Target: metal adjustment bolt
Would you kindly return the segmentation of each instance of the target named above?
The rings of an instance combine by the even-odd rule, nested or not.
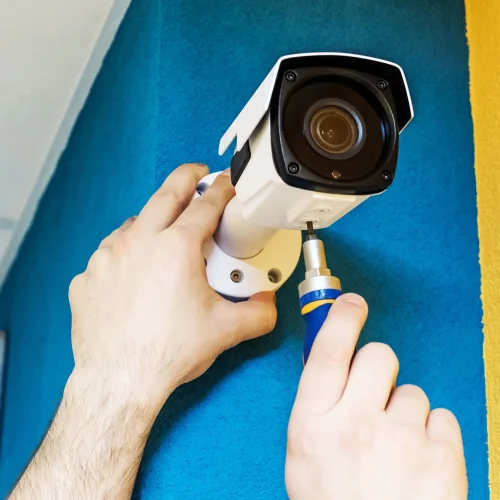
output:
[[[387,90],[388,86],[388,83],[384,80],[380,80],[379,82],[378,80],[377,87],[381,90]]]
[[[381,175],[382,179],[385,181],[390,181],[392,178],[392,174],[388,171],[383,171]]]
[[[285,74],[285,79],[289,82],[293,82],[296,80],[297,76],[295,72],[291,71],[287,71]]]
[[[294,175],[298,173],[300,169],[299,165],[296,163],[290,163],[288,166],[288,171],[290,174],[294,174]]]

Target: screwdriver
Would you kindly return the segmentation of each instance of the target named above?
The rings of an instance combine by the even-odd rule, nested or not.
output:
[[[298,288],[301,311],[306,323],[306,333],[303,350],[303,362],[306,363],[316,337],[325,320],[332,305],[342,292],[340,281],[337,277],[332,276],[330,270],[327,266],[324,244],[317,236],[314,230],[313,222],[307,222],[307,232],[306,239],[303,245],[303,252],[306,270],[305,275],[305,280],[301,282]]]

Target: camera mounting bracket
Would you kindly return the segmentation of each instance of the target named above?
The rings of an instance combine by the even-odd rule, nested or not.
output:
[[[257,293],[267,291],[277,291],[289,278],[295,269],[301,254],[302,238],[300,230],[278,230],[270,238],[258,254],[249,258],[236,258],[223,251],[216,242],[214,238],[210,238],[203,247],[203,252],[206,263],[206,269],[208,281],[211,287],[224,297],[237,300],[246,299]],[[219,172],[207,175],[199,184],[203,188],[198,190],[195,197],[199,197],[201,192],[215,180]]]

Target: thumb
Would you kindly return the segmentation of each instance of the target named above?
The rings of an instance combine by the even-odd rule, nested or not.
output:
[[[244,341],[259,337],[272,331],[276,325],[277,317],[276,300],[274,292],[263,292],[252,296],[247,302],[233,303],[226,303],[227,307],[225,314],[230,331],[230,348]]]
[[[135,221],[136,217],[134,216],[128,219],[118,228],[113,231],[113,232],[103,239],[98,248],[106,248],[112,246],[119,236],[131,227]]]
[[[317,414],[324,414],[334,407],[342,397],[350,372],[350,367],[356,345],[362,329],[367,318],[368,310],[367,304],[363,298],[354,294],[344,294],[339,297],[331,308],[328,316],[317,336],[312,349],[311,354],[304,369],[299,386],[295,406],[297,412],[304,408],[306,412]]]

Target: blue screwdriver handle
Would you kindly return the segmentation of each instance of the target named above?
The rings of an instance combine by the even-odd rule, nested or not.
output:
[[[325,289],[309,292],[300,298],[301,311],[306,323],[306,335],[304,340],[303,353],[303,361],[305,365],[310,354],[313,345],[317,335],[328,315],[330,309],[332,305],[342,292],[338,289]]]

